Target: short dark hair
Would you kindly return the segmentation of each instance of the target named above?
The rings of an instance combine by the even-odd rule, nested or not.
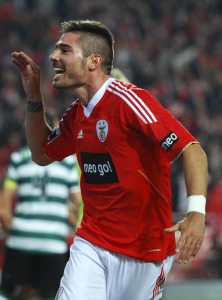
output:
[[[113,35],[109,29],[105,25],[98,21],[90,20],[77,20],[75,21],[68,21],[61,23],[62,30],[61,32],[62,34],[70,32],[77,32],[80,34],[80,38],[79,42],[83,52],[84,57],[87,57],[93,53],[101,55],[103,60],[101,66],[101,67],[106,74],[110,74],[113,66],[114,52],[114,40]]]

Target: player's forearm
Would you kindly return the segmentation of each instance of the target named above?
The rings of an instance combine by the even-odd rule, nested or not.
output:
[[[11,211],[12,205],[12,201],[14,194],[15,193],[13,189],[7,188],[6,188],[3,186],[2,192],[0,196],[0,204],[1,210],[7,211]]]
[[[2,192],[0,196],[0,221],[2,228],[4,231],[8,231],[11,227],[12,211],[12,201],[15,191],[14,189],[4,187],[4,182]]]
[[[184,151],[183,156],[184,173],[187,192],[188,197],[189,196],[194,195],[202,195],[206,197],[207,191],[207,183],[208,167],[207,158],[205,153],[199,144],[195,144],[191,145]]]
[[[43,145],[51,131],[47,124],[46,124],[43,104],[41,98],[33,100],[28,99],[27,105],[26,120],[25,129],[26,127],[26,136],[28,145],[32,153],[32,157],[33,161],[40,165],[46,165],[50,163],[51,162],[44,154],[43,149]]]

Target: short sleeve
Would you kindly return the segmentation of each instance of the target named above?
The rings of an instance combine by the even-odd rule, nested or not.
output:
[[[124,108],[122,110],[123,114],[122,118],[127,126],[143,135],[145,135],[149,142],[154,143],[170,162],[173,162],[183,151],[187,146],[193,143],[198,143],[195,137],[166,109],[148,91],[136,88],[134,88],[127,91],[128,101],[123,101]]]
[[[43,148],[43,150],[46,156],[53,160],[60,161],[61,161],[66,157],[76,153],[76,148],[75,144],[76,142],[75,119],[75,118],[78,106],[76,102],[74,102],[71,106],[65,113],[60,121],[59,126],[55,128],[48,138],[48,140],[44,143]]]

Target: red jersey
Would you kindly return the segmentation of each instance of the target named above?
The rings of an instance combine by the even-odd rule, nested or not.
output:
[[[95,244],[108,250],[120,253],[146,261],[159,261],[165,259],[168,255],[175,254],[175,238],[174,233],[170,234],[165,233],[163,229],[172,226],[172,208],[170,176],[170,163],[176,159],[189,144],[197,142],[195,138],[147,91],[128,83],[124,83],[110,78],[90,101],[86,109],[77,99],[66,112],[58,127],[44,144],[44,153],[53,160],[61,160],[72,153],[76,153],[82,173],[81,178],[81,189],[84,206],[84,212],[81,224],[77,230],[76,234]]]

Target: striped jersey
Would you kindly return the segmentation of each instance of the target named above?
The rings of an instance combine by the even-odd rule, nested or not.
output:
[[[68,209],[67,202],[69,197],[69,193],[79,191],[79,184],[77,166],[77,162],[75,156],[69,156],[61,162],[55,162],[47,166],[39,166],[32,161],[31,156],[31,152],[27,146],[12,154],[4,183],[5,186],[15,186],[17,190],[17,195],[12,222],[12,228],[6,241],[6,245],[11,248],[27,252],[49,254],[61,254],[67,251],[66,237],[69,232],[69,226],[67,221],[68,213]]]
[[[175,236],[164,232],[165,228],[172,226],[172,200],[170,178],[170,164],[192,143],[197,143],[196,139],[147,91],[130,84],[110,78],[97,92],[85,108],[80,101],[76,100],[65,113],[58,127],[44,144],[45,154],[52,159],[61,160],[72,153],[76,153],[82,173],[81,180],[81,189],[84,206],[84,212],[81,224],[77,230],[78,235],[95,244],[108,250],[120,253],[146,261],[161,261],[171,254],[175,254]]]

